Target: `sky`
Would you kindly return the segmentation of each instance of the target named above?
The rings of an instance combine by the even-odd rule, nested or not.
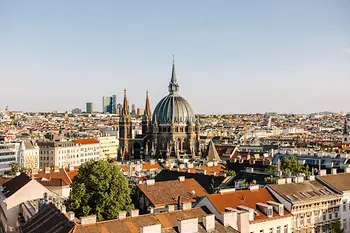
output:
[[[49,1],[45,0],[15,1],[0,0],[0,110],[8,105],[10,110],[35,111],[62,111],[77,108],[85,109],[85,102],[93,102],[95,110],[101,111],[102,97],[117,94],[117,102],[122,102],[124,88],[127,88],[129,103],[144,108],[146,90],[148,89],[152,108],[169,92],[167,88],[171,75],[172,58],[175,54],[176,71],[180,87],[179,94],[191,104],[195,112],[208,114],[273,112],[284,113],[306,113],[323,111],[350,112],[350,0],[338,0],[282,1],[278,0],[224,1],[188,0],[168,1],[161,0],[109,1],[72,0]]]

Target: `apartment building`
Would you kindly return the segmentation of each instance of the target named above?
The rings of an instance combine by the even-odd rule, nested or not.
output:
[[[296,233],[323,233],[331,231],[330,224],[335,220],[340,219],[340,209],[341,195],[336,193],[321,183],[315,180],[315,176],[310,176],[308,180],[304,180],[303,176],[298,177],[279,179],[277,184],[268,185],[267,187],[272,194],[276,197],[279,202],[283,204],[288,211],[293,215],[292,231]]]
[[[336,169],[332,169],[332,173],[327,175],[325,172],[322,172],[322,176],[317,176],[316,179],[321,183],[326,186],[330,189],[338,194],[342,195],[342,197],[340,207],[340,221],[341,223],[345,233],[350,233],[350,168],[346,168],[345,173],[337,173]]]
[[[39,147],[35,141],[27,140],[25,140],[21,142],[20,151],[19,162],[24,168],[31,169],[39,169],[39,155],[40,151]]]
[[[100,149],[98,141],[96,139],[88,138],[86,139],[78,139],[71,141],[56,141],[42,142],[38,142],[40,149],[39,168],[43,169],[46,167],[51,167],[55,166],[62,167],[75,166],[79,166],[85,162],[90,160],[94,160],[96,161],[100,159]]]
[[[260,188],[256,185],[251,185],[249,190],[235,191],[235,189],[224,189],[219,192],[221,193],[208,195],[201,199],[194,207],[206,207],[209,211],[215,215],[215,217],[223,222],[225,222],[228,216],[233,216],[231,221],[227,223],[236,230],[242,233],[290,233],[292,225],[292,215],[287,211],[282,203],[276,202],[274,198],[266,188]]]
[[[98,139],[100,147],[100,155],[101,159],[117,158],[119,143],[119,141],[116,136],[102,136],[104,137],[99,137]]]
[[[3,173],[9,170],[10,170],[10,164],[16,162],[18,162],[19,158],[20,147],[20,143],[0,143],[0,174],[5,174]]]

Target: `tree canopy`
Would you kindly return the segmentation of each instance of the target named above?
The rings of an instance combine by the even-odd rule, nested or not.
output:
[[[343,229],[339,220],[336,220],[332,222],[330,226],[330,227],[332,231],[332,233],[344,233],[344,229]]]
[[[116,164],[107,162],[109,161],[99,160],[101,161],[90,161],[86,162],[81,166],[77,175],[75,176],[71,185],[71,192],[66,204],[68,210],[74,211],[79,218],[81,216],[96,215],[99,221],[118,218],[117,217],[118,212],[125,210],[131,210],[133,206],[130,194],[132,194],[128,186],[128,182],[121,172],[119,168]]]
[[[281,169],[281,170],[284,174],[288,174],[291,173],[292,175],[296,175],[299,173],[303,173],[306,175],[311,175],[311,173],[309,170],[309,166],[307,165],[303,165],[299,164],[296,158],[292,156],[289,158],[282,158],[280,165]],[[271,165],[269,168],[269,172],[273,173],[273,172],[277,171],[277,165]]]

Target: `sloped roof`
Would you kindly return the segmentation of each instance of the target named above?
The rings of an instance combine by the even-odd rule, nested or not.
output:
[[[74,223],[70,222],[65,215],[60,212],[52,203],[46,205],[35,215],[21,227],[22,233],[45,233],[49,232],[62,233],[69,233],[74,226]]]
[[[181,182],[178,180],[165,181],[161,182],[156,182],[152,185],[142,184],[137,184],[137,186],[141,191],[149,200],[154,206],[162,206],[168,204],[177,204],[179,195],[181,203],[188,202],[193,202],[199,197],[205,196],[207,193],[203,187],[194,179],[185,179],[185,181]]]
[[[213,193],[213,188],[216,188],[220,186],[226,178],[226,177],[222,176],[204,175],[205,174],[192,173],[176,171],[167,170],[163,169],[155,178],[156,182],[162,181],[173,180],[178,180],[179,175],[180,176],[184,176],[187,178],[185,179],[193,178],[209,193]]]
[[[95,233],[99,232],[108,233],[140,233],[140,227],[148,225],[161,224],[161,233],[178,233],[178,220],[193,218],[198,218],[198,233],[204,233],[208,232],[204,229],[202,224],[201,224],[203,216],[205,216],[208,214],[201,208],[195,208],[193,209],[162,213],[141,215],[137,217],[122,219],[124,220],[113,220],[98,222],[98,223],[86,226],[76,225],[74,228],[74,233]],[[215,230],[211,233],[231,233],[236,232],[233,228],[229,227],[225,227],[217,221],[215,223]]]
[[[42,184],[44,186],[67,186],[71,184],[73,182],[72,181],[68,173],[69,172],[64,171],[66,170],[61,168],[57,171],[59,172],[55,172],[54,170],[50,170],[50,173],[45,173],[45,171],[38,171],[38,174],[34,174],[33,177],[34,175],[35,180]]]
[[[207,160],[210,160],[221,161],[221,160],[216,149],[214,144],[212,140],[209,143],[207,153]]]
[[[339,173],[334,175],[318,176],[319,177],[317,178],[323,181],[329,185],[340,191],[345,191],[350,190],[350,173]]]
[[[228,193],[220,194],[212,194],[207,196],[219,212],[225,212],[225,208],[229,207],[233,208],[237,208],[239,206],[245,206],[250,208],[255,209],[258,214],[254,215],[254,222],[267,221],[271,219],[266,215],[258,208],[257,209],[256,203],[262,203],[267,204],[267,201],[276,201],[276,200],[265,187],[260,189],[256,190],[249,191],[251,190],[245,190]],[[283,218],[287,216],[292,216],[289,212],[285,210],[284,212],[284,216],[280,216],[276,213],[274,213],[274,218]]]
[[[3,185],[4,190],[2,191],[6,198],[10,197],[29,182],[31,181],[30,177],[24,173],[22,173],[18,176],[17,176],[3,184],[2,187]]]
[[[75,143],[80,144],[95,144],[99,143],[96,139],[92,138],[85,138],[83,139],[77,139],[73,140]]]

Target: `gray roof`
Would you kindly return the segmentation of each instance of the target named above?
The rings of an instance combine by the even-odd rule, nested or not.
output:
[[[195,123],[195,115],[193,110],[191,106],[185,99],[178,95],[178,91],[179,87],[176,77],[175,72],[175,66],[173,63],[172,72],[172,76],[169,85],[169,94],[160,100],[155,109],[153,115],[153,124],[156,120],[158,124],[169,124],[173,122],[175,123],[185,123],[190,122]]]

